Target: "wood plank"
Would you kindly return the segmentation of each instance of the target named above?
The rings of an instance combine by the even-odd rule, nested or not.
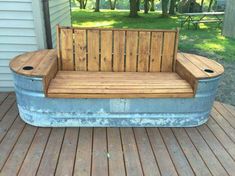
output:
[[[31,76],[34,74],[32,74],[34,71],[38,66],[44,59],[44,57],[47,57],[49,53],[49,50],[39,50],[41,51],[36,51],[33,56],[26,61],[19,70],[18,72],[21,74]],[[33,69],[28,70],[24,68],[28,66],[29,66],[33,68]]]
[[[187,134],[183,128],[173,128],[173,132],[175,135],[182,149],[190,164],[193,170],[196,175],[212,175],[211,173],[205,164],[203,160],[195,147],[192,143],[190,139]]]
[[[57,162],[59,157],[60,152],[64,136],[65,130],[65,128],[53,128],[51,132],[50,136],[48,140],[47,147],[46,147],[39,166],[37,173],[38,176],[53,175],[55,174]]]
[[[205,69],[209,69],[213,70],[213,69],[212,67],[207,65],[196,57],[195,55],[186,53],[182,53],[187,59],[188,57],[188,60],[198,67],[200,70],[204,71]],[[215,72],[212,73],[204,72],[208,77],[213,76],[219,75],[218,74],[215,69]]]
[[[139,51],[138,60],[138,72],[148,72],[149,70],[149,64],[150,48],[150,32],[139,32],[139,46],[138,53]]]
[[[164,32],[164,38],[163,45],[162,58],[161,71],[163,72],[168,71],[172,71],[173,69],[174,50],[175,38],[175,33],[168,32]]]
[[[209,147],[197,130],[198,129],[192,128],[186,128],[186,131],[190,138],[200,154],[210,171],[211,171],[212,175],[217,175],[219,176],[224,175],[228,175],[228,174],[222,166],[221,164],[215,156],[214,154]]]
[[[216,77],[222,74],[224,69],[223,70],[223,66],[212,60],[208,59],[206,59],[206,64],[201,60],[194,62],[195,61],[191,60],[192,56],[194,57],[194,55],[190,54],[188,54],[186,58],[185,53],[178,53],[176,62],[176,66],[180,64],[181,65],[197,79],[209,78]],[[201,66],[200,65],[202,65],[206,65],[202,67],[207,67],[207,65],[212,65],[216,64],[216,67],[213,67],[213,70],[218,74],[212,73],[214,74],[209,74],[203,70]],[[178,74],[177,70],[176,68],[176,71]],[[195,57],[197,57],[196,55]],[[194,60],[196,60],[195,58]],[[199,66],[199,62],[200,64]],[[179,69],[178,71],[180,71]]]
[[[79,128],[66,128],[65,134],[60,154],[58,161],[58,165],[57,166],[55,175],[58,176],[62,176],[66,175],[69,176],[73,174],[74,163],[76,151],[77,143],[78,138]]]
[[[97,176],[104,176],[108,175],[108,164],[107,147],[106,128],[94,128],[93,144],[92,161],[92,175]]]
[[[44,75],[48,75],[51,71],[51,69],[56,69],[57,71],[57,58],[56,51],[53,49],[49,50],[48,50],[47,54],[43,55],[41,55],[41,60],[39,64],[38,62],[38,65],[32,70],[31,75],[35,76]]]
[[[221,114],[214,108],[212,108],[211,113],[212,118],[216,121],[219,125],[226,133],[233,142],[235,142],[235,130]]]
[[[16,103],[14,103],[11,107],[6,113],[3,118],[0,122],[0,141],[2,140],[15,120],[16,119],[18,115],[18,111]]]
[[[1,121],[7,112],[11,107],[14,103],[15,101],[15,95],[14,93],[10,93],[3,103],[0,105],[0,119]]]
[[[3,139],[0,144],[0,170],[1,170],[8,157],[14,146],[17,141],[17,140],[25,126],[25,123],[18,117],[14,123],[13,124],[9,131],[8,131],[6,135]]]
[[[107,77],[134,77],[135,79],[139,77],[145,77],[145,79],[150,79],[148,78],[154,77],[154,79],[166,80],[171,79],[178,80],[182,80],[182,79],[177,73],[171,72],[133,72],[93,72],[79,71],[73,72],[75,71],[58,71],[57,75],[55,76],[59,77],[64,76],[65,80],[66,79],[69,77],[76,77],[78,78],[83,77],[87,78],[88,77],[99,77],[101,76],[106,78]]]
[[[75,61],[75,70],[78,71],[86,71],[87,69],[87,60],[86,55],[87,51],[86,34],[86,30],[79,30],[75,29],[74,32],[74,39]]]
[[[149,71],[152,72],[160,72],[161,68],[162,52],[163,33],[161,32],[152,32],[151,39],[151,46],[150,61],[149,66],[150,64]]]
[[[226,119],[233,128],[235,128],[235,116],[229,111],[220,103],[218,102],[214,102],[214,108]]]
[[[145,175],[160,175],[160,172],[153,153],[145,128],[134,128],[134,132],[138,149],[142,166],[144,174]]]
[[[191,175],[195,175],[185,156],[180,147],[174,135],[170,129],[171,128],[160,128],[160,134],[162,135],[164,142],[165,143],[172,160],[173,160],[174,163],[177,170],[177,173],[180,175],[184,175],[186,176]]]
[[[126,175],[125,174],[125,166],[122,149],[122,145],[120,133],[120,129],[118,128],[107,128],[107,134],[108,150],[109,158],[108,156],[109,170],[109,175],[116,176]]]
[[[14,72],[18,73],[19,71],[25,64],[35,53],[36,52],[26,52],[26,53],[19,55],[12,59],[9,65],[10,65],[10,67]]]
[[[224,147],[226,150],[230,155],[233,159],[234,161],[235,159],[235,152],[234,147],[235,149],[235,144],[227,135],[224,131],[216,122],[212,117],[210,117],[207,123],[207,125],[216,137]]]
[[[121,135],[123,148],[125,164],[126,166],[126,172],[128,176],[139,176],[143,175],[142,169],[139,156],[138,154],[138,150],[136,145],[134,136],[132,128],[121,128]]]
[[[113,36],[112,31],[101,31],[101,58],[100,62],[101,66],[101,71],[112,71],[112,50],[113,44],[112,46],[113,40]]]
[[[6,98],[7,98],[8,94],[9,93],[0,93],[0,106]]]
[[[87,43],[88,49],[87,47],[88,53],[88,71],[99,71],[99,63],[100,65],[99,56],[99,30],[88,30],[87,32],[88,38],[87,36],[88,40]]]
[[[4,166],[1,171],[1,174],[4,175],[17,175],[18,172],[25,157],[32,141],[36,132],[37,128],[29,125],[26,125],[26,126],[23,131],[16,143],[13,150],[11,151],[10,155],[7,160]]]
[[[138,28],[140,29],[136,28],[134,29],[118,28],[108,28],[92,27],[72,27],[75,29],[94,29],[92,30],[97,29],[97,30],[99,29],[103,31],[107,30],[118,31],[128,31],[126,30],[131,31],[144,31],[149,32],[154,31],[159,32],[163,32],[165,31],[175,33],[176,31],[177,30],[167,29],[148,29]],[[60,28],[62,29],[67,28],[69,27],[65,26],[61,26]]]
[[[107,94],[77,94],[71,93],[73,94],[67,93],[49,93],[48,92],[47,97],[54,98],[187,98],[192,97],[195,95],[192,93],[187,93],[179,94],[181,93],[173,94],[175,93],[169,94],[171,93],[165,94],[140,94],[142,93],[132,94],[127,93],[125,94],[121,93]]]
[[[18,174],[20,176],[27,176],[36,175],[37,170],[46,145],[48,137],[50,133],[50,128],[39,128],[34,138],[24,161]]]
[[[81,176],[79,175],[86,176],[90,176],[91,167],[92,149],[92,145],[93,141],[92,137],[93,133],[93,128],[80,128],[78,141],[76,155],[77,156],[75,162],[74,171],[74,175],[77,176]]]
[[[153,149],[154,154],[156,158],[158,165],[160,169],[161,175],[165,176],[172,175],[170,176],[174,176],[178,175],[176,171],[175,167],[168,152],[163,140],[160,134],[158,129],[156,128],[145,128],[147,129],[147,133],[149,137],[150,142]]]
[[[135,89],[124,88],[122,89],[107,88],[105,89],[101,88],[91,89],[93,88],[87,89],[68,88],[70,89],[64,88],[50,88],[48,91],[48,93],[62,93],[79,94],[116,94],[114,93],[120,94],[124,93],[128,94],[128,93],[132,94],[136,94],[140,93],[145,94],[166,94],[175,93],[173,94],[182,93],[192,93],[192,89],[188,88],[169,89],[167,89],[163,87],[163,88],[154,89],[148,88],[150,89],[141,89],[143,88]]]
[[[114,41],[113,46],[114,48],[113,53],[114,51],[113,56],[113,71],[116,72],[123,72],[124,70],[125,61],[124,60],[125,44],[125,31],[114,31]]]
[[[136,65],[137,67],[137,59],[138,43],[138,32],[134,31],[127,31],[126,34],[126,66],[125,70],[128,72],[136,72],[137,68]]]
[[[57,55],[58,61],[57,62],[58,70],[61,70],[61,62],[62,64],[61,57],[61,48],[60,44],[61,44],[60,38],[61,34],[61,30],[59,25],[57,25],[56,28],[56,45]]]
[[[74,66],[73,51],[73,30],[71,29],[61,29],[61,56],[62,66],[62,70],[74,70]]]
[[[230,156],[224,148],[216,138],[210,130],[206,125],[202,125],[197,128],[199,131],[199,132],[204,139],[207,143],[210,148],[216,156],[217,158],[225,169],[229,175],[233,175],[235,172],[235,161]],[[235,149],[235,144],[234,147]]]

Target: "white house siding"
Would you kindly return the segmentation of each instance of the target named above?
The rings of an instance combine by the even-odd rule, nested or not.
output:
[[[56,25],[59,24],[63,26],[71,26],[71,19],[70,8],[70,4],[69,0],[49,0],[49,9],[50,15],[51,29],[51,33],[52,37],[53,47],[55,47],[56,43]]]
[[[45,48],[45,38],[41,35],[44,35],[44,24],[42,16],[42,11],[41,2],[36,0],[0,0],[0,91],[8,91],[13,90],[13,84],[11,72],[8,66],[11,59],[17,55],[29,51]]]

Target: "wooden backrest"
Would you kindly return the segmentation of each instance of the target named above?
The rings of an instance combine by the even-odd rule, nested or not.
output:
[[[175,61],[178,45],[178,30],[156,30],[122,29],[85,28],[58,27],[57,28],[57,46],[59,70],[92,71],[136,72],[170,72],[174,71]]]

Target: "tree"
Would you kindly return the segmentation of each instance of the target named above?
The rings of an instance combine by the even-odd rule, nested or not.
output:
[[[78,0],[78,1],[80,5],[80,9],[85,9],[87,4],[87,0]]]
[[[149,0],[144,0],[144,13],[147,14],[149,10]]]
[[[155,5],[154,0],[150,0],[150,11],[155,11]]]
[[[113,10],[115,9],[117,0],[114,0],[112,3],[112,0],[109,0],[110,5],[110,9]]]
[[[163,17],[167,17],[168,15],[168,6],[169,0],[162,0],[162,15]]]
[[[203,11],[203,8],[204,0],[201,0],[201,5],[200,10]]]
[[[170,4],[169,13],[170,15],[174,15],[175,13],[176,4],[176,0],[171,0]]]
[[[210,0],[209,7],[208,8],[208,12],[212,11],[211,10],[212,4],[213,4],[213,0]]]
[[[137,0],[130,0],[130,12],[129,16],[132,17],[138,17],[137,8]]]
[[[235,14],[235,1],[233,0],[227,0],[226,3],[225,15],[224,19],[223,28],[223,35],[230,37],[231,37],[235,38],[235,22],[234,18]]]
[[[95,10],[93,11],[97,12],[101,11],[99,9],[100,4],[100,0],[96,0],[95,5]]]
[[[137,1],[136,6],[138,7],[136,7],[138,12],[139,10],[140,12],[140,0],[135,0]]]

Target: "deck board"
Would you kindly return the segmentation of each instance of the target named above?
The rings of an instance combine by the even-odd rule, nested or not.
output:
[[[15,101],[15,95],[12,93],[0,93],[0,175],[69,175],[116,175],[120,176],[125,175],[197,175],[233,175],[235,172],[235,130],[234,126],[235,116],[235,107],[218,102],[215,102],[210,118],[207,123],[201,126],[192,128],[39,128],[28,125],[23,122],[18,115],[18,110]]]

